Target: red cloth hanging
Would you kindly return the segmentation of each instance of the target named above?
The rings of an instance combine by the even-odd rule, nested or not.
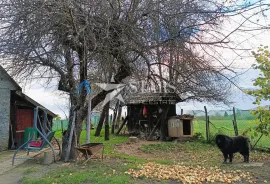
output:
[[[145,106],[144,105],[143,112],[143,116],[147,116],[147,110]]]

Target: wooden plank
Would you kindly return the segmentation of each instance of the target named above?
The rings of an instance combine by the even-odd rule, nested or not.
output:
[[[16,131],[16,133],[21,133],[25,131],[23,130],[18,130],[20,131]]]
[[[65,162],[67,162],[69,158],[70,154],[71,147],[73,136],[75,126],[76,112],[76,110],[73,115],[73,117],[70,133],[68,143],[67,153],[65,158]]]
[[[164,107],[163,110],[161,117],[160,133],[160,141],[166,141],[166,135],[168,132],[164,129],[167,129],[166,124],[167,116],[170,106],[168,106],[168,105]]]
[[[115,124],[118,109],[119,101],[120,100],[118,100],[115,106],[113,115],[112,126],[111,133],[114,134],[115,126],[116,122]]]
[[[118,135],[124,126],[128,119],[128,116],[126,116],[126,117],[123,121],[120,127],[116,133],[116,135]]]
[[[91,130],[90,132],[91,128],[91,103],[92,97],[91,99],[91,94],[89,94],[88,105],[87,121],[86,124],[86,143],[90,143],[90,134]]]
[[[155,132],[160,124],[160,123],[161,122],[159,118],[158,121],[156,125],[151,132],[147,139],[148,141],[151,140]]]

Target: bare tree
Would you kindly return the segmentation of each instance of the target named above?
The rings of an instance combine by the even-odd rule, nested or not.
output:
[[[226,67],[218,70],[213,67],[213,57],[203,57],[211,55],[208,50],[219,47],[229,47],[233,49],[229,44],[229,37],[239,29],[245,29],[244,23],[249,21],[252,16],[243,15],[247,12],[254,15],[267,10],[268,6],[262,2],[241,6],[234,2],[229,3],[216,0],[197,0],[193,1],[181,0],[156,1],[152,0],[95,0],[91,1],[85,0],[69,0],[65,1],[47,0],[0,0],[0,55],[5,58],[4,67],[11,70],[13,74],[19,78],[28,80],[37,79],[46,79],[48,83],[54,80],[58,80],[58,89],[67,92],[70,97],[71,106],[69,115],[71,118],[76,110],[76,118],[75,129],[78,140],[73,140],[70,159],[74,157],[74,143],[79,141],[83,120],[87,115],[86,92],[85,86],[80,90],[76,90],[78,85],[88,79],[92,79],[107,64],[113,71],[115,83],[119,83],[127,77],[135,73],[142,73],[141,68],[145,71],[144,76],[154,81],[159,77],[164,81],[168,80],[165,74],[156,73],[155,65],[168,66],[171,79],[185,86],[178,86],[179,93],[190,99],[205,99],[217,101],[225,101],[225,93],[221,89],[229,86],[219,81],[228,78],[224,71]],[[245,16],[244,22],[240,22],[231,32],[222,31],[223,21],[237,15]],[[92,109],[101,102],[110,91],[101,91],[92,98]],[[169,55],[166,49],[170,49],[172,58],[168,64],[164,59]],[[162,64],[157,57],[156,48],[160,48],[159,57],[163,58]],[[67,146],[68,136],[63,141],[63,148]],[[69,135],[71,123],[69,123],[67,135]],[[67,154],[64,149],[63,158]],[[156,31],[153,25],[158,25]],[[202,49],[198,52],[200,45]],[[209,46],[206,50],[205,46]]]

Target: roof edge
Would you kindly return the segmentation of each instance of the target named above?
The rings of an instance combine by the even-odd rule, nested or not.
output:
[[[7,74],[9,73],[0,65],[0,69],[2,69],[7,75],[13,84],[20,90],[22,90],[22,89],[19,85],[10,75],[11,74]]]
[[[40,108],[46,109],[47,113],[53,117],[53,118],[57,117],[57,114],[54,113],[47,108],[37,102],[25,94],[20,91],[21,92],[16,91],[17,96],[18,95],[32,104],[37,107],[42,107]]]

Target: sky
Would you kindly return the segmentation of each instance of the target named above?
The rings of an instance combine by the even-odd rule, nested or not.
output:
[[[33,99],[53,112],[60,115],[62,119],[65,119],[68,114],[68,104],[67,95],[63,95],[53,88],[46,88],[41,84],[37,83],[24,89],[23,88],[24,93]],[[177,103],[176,110],[177,114],[180,114],[182,108],[184,111],[184,113],[190,110],[203,110],[206,105],[208,110],[225,110],[232,109],[233,106],[239,109],[246,110],[256,107],[257,106],[252,103],[255,99],[249,95],[245,94],[237,88],[233,88],[233,91],[230,97],[230,101],[233,103],[229,106],[227,106],[220,104],[203,103],[191,101],[187,102]],[[239,87],[246,89],[253,89],[253,80],[258,76],[259,72],[253,69],[250,69],[240,76],[239,77]],[[270,104],[269,102],[263,102],[262,105]],[[123,116],[127,110],[126,109],[123,110]]]
[[[23,88],[23,92],[33,99],[47,108],[53,112],[60,115],[64,120],[68,112],[68,103],[67,96],[62,94],[56,90],[56,87],[49,88],[45,88],[41,83],[34,83],[36,84],[27,85]],[[230,99],[232,102],[230,106],[219,105],[215,104],[194,102],[193,101],[182,103],[177,103],[177,114],[180,114],[181,108],[186,112],[189,110],[203,110],[205,105],[209,110],[218,109],[232,109],[233,106],[240,109],[247,110],[256,107],[252,102],[254,101],[254,98],[248,95],[244,94],[240,89],[234,88]],[[256,60],[252,57],[245,57],[241,59],[234,60],[236,54],[232,52],[221,52],[226,60],[226,57],[228,62],[235,60],[233,65],[236,69],[237,67],[236,71],[243,74],[238,77],[238,84],[240,88],[245,89],[249,89],[253,88],[253,80],[258,76],[259,72],[253,69],[249,69],[250,67]],[[266,29],[263,33],[260,31],[252,35],[248,33],[239,34],[232,35],[234,39],[239,41],[243,40],[244,46],[252,49],[246,52],[242,55],[248,56],[247,55],[251,56],[251,50],[254,50],[261,45],[266,45],[270,46],[270,31]],[[256,20],[258,24],[263,24],[269,26],[270,22],[267,18],[270,17],[270,11],[266,15],[267,17],[262,17],[258,18],[254,17],[254,21]],[[235,21],[236,22],[242,21],[243,17],[237,17],[229,23],[225,25],[227,30],[228,30],[235,25]],[[269,104],[269,102],[263,102],[263,105]],[[265,2],[269,2],[270,4],[270,0],[266,0]],[[244,40],[248,38],[249,39],[244,42]],[[122,112],[125,113],[125,110]]]

